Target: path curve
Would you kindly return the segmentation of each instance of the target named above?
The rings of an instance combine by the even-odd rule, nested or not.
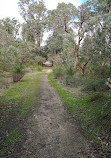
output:
[[[80,131],[80,126],[79,128],[77,124],[73,117],[68,111],[64,105],[64,104],[56,91],[50,84],[48,80],[47,74],[41,76],[40,81],[41,79],[40,90],[40,100],[38,105],[34,112],[28,119],[25,125],[25,127],[27,130],[27,139],[25,143],[21,158],[94,158],[96,157],[90,154],[92,153],[89,153],[89,144]]]

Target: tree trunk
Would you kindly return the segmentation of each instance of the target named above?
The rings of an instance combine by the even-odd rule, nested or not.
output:
[[[101,76],[104,77],[105,73],[105,62],[104,61],[100,64],[101,66]]]
[[[85,75],[85,66],[82,70],[82,74],[84,78]]]
[[[82,40],[82,38],[80,36],[78,42],[77,46],[74,45],[74,58],[75,56],[74,68],[77,69],[77,67],[79,60],[78,49],[79,51],[80,44]]]
[[[65,14],[63,14],[64,18],[64,20],[65,32],[70,33],[70,32],[67,26],[67,22]]]
[[[76,51],[75,55],[74,68],[77,69],[77,67],[79,60],[78,53]]]
[[[82,71],[82,75],[85,76],[85,73],[86,67],[89,62],[90,58],[83,63],[78,66],[80,67]]]
[[[39,43],[38,46],[38,52],[40,57],[42,55],[41,51],[41,47]]]
[[[37,40],[37,48],[39,56],[43,55],[41,53],[41,46],[40,37],[38,37]]]

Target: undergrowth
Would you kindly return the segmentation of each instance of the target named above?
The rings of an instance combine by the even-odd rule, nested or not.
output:
[[[2,138],[0,142],[0,157],[2,156],[6,156],[11,154],[14,153],[17,148],[17,146],[20,146],[24,138],[24,133],[25,131],[23,130],[22,123],[23,121],[26,117],[28,115],[34,110],[34,106],[37,105],[37,99],[39,95],[39,76],[43,74],[44,73],[38,73],[40,74],[34,73],[24,77],[24,79],[17,83],[11,85],[11,87],[3,92],[1,97],[0,98],[0,108],[1,106],[0,113],[0,137]]]
[[[105,153],[107,156],[107,154],[111,154],[111,137],[110,133],[111,129],[111,98],[103,93],[96,93],[88,95],[84,97],[74,98],[71,97],[71,93],[70,93],[62,88],[57,83],[53,78],[53,74],[49,74],[49,79],[52,85],[55,87],[59,94],[63,99],[67,107],[74,115],[76,119],[81,125],[87,137],[93,144],[97,146],[99,151],[101,155]]]

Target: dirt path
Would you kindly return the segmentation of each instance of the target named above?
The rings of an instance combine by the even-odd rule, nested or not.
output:
[[[63,104],[63,103],[56,91],[50,84],[47,77],[47,73],[46,75],[41,76],[41,84],[40,86],[41,90],[41,94],[39,104],[35,110],[35,112],[28,119],[26,123],[25,127],[27,130],[27,140],[25,143],[21,158],[91,158],[95,157],[88,153],[89,149],[89,146],[87,142],[81,133],[79,128],[76,122],[72,116],[67,110]]]

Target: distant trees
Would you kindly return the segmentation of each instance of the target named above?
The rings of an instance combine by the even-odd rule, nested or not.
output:
[[[52,26],[53,30],[59,34],[61,32],[65,31],[67,33],[71,33],[73,29],[74,31],[76,28],[77,35],[73,37],[77,41],[76,43],[74,39],[74,41],[73,45],[74,53],[74,68],[78,68],[77,67],[79,60],[79,53],[78,53],[80,45],[84,37],[85,33],[84,25],[89,18],[91,13],[90,10],[91,9],[87,7],[87,4],[85,4],[81,5],[77,10],[76,7],[71,4],[59,3],[57,9],[54,10],[50,12],[50,18],[52,21]]]
[[[67,65],[67,67],[72,66],[74,70],[80,69],[84,77],[87,71],[87,67],[98,67],[102,77],[104,74],[105,68],[108,67],[111,74],[111,4],[110,0],[103,0],[105,1],[97,0],[90,0],[76,8],[73,4],[69,3],[68,4],[64,3],[59,3],[56,9],[52,10],[47,10],[43,1],[41,0],[36,1],[34,0],[19,0],[19,4],[20,12],[25,22],[21,25],[15,18],[9,19],[11,18],[0,19],[0,62],[1,70],[6,71],[11,71],[12,68],[18,64],[21,67],[23,67],[25,63],[29,62],[31,63],[37,61],[38,56],[42,56],[46,58],[49,56],[46,54],[57,54],[59,53],[62,59],[62,63]],[[41,45],[43,41],[43,37],[46,30],[51,32],[51,34],[47,40],[45,45],[43,48]]]
[[[18,31],[20,26],[19,22],[15,19],[13,19],[8,18],[0,20],[0,66],[2,71],[7,71],[5,70],[9,71],[14,65],[13,66],[14,61],[16,63],[15,59],[17,54],[16,55],[17,51],[18,50],[14,47],[16,40],[16,36],[18,35]]]
[[[56,54],[61,52],[63,48],[63,36],[62,35],[53,33],[53,35],[48,38],[47,43],[48,51],[47,49],[48,53],[52,54]]]
[[[14,18],[11,19],[7,17],[7,18],[0,20],[0,28],[8,33],[8,35],[12,36],[13,38],[17,38],[16,37],[19,33],[20,23]]]
[[[54,32],[58,33],[62,31],[62,32],[64,31],[68,33],[70,32],[71,24],[71,23],[75,18],[77,15],[77,11],[76,7],[72,4],[71,3],[67,4],[63,3],[59,3],[56,9],[54,10],[52,10],[48,12],[49,14],[49,26],[53,32],[54,29]],[[69,27],[70,26],[70,29]]]
[[[41,48],[41,43],[43,38],[43,34],[46,28],[47,22],[47,10],[45,6],[43,1],[41,0],[41,1],[25,0],[26,1],[22,0],[19,0],[19,5],[21,14],[25,21],[24,25],[23,23],[23,28],[22,32],[23,38],[27,41],[33,42],[33,43],[37,44],[37,51],[39,55],[42,55]]]
[[[83,4],[77,8],[71,4],[59,3],[56,9],[51,11],[49,11],[49,27],[53,32],[53,36],[48,39],[52,39],[53,40],[48,43],[47,42],[49,48],[51,49],[58,48],[58,44],[56,42],[56,37],[60,35],[63,39],[63,41],[61,45],[63,49],[59,49],[63,54],[65,49],[64,41],[67,41],[67,50],[68,50],[72,51],[71,47],[70,42],[73,43],[74,63],[74,67],[75,69],[80,68],[82,71],[83,76],[85,75],[85,71],[87,66],[89,62],[93,64],[94,63],[99,62],[99,67],[102,75],[103,73],[104,75],[104,69],[106,65],[111,65],[111,53],[110,55],[111,49],[111,2],[108,0],[103,1],[99,0],[90,0]],[[71,41],[67,40],[68,36],[64,36],[65,33],[71,35],[69,36],[73,36]],[[54,46],[54,44],[50,44],[55,42],[55,47]],[[76,32],[74,33],[72,35],[72,32]],[[55,39],[54,37],[55,34]]]
[[[3,78],[6,77],[5,74],[10,73],[10,75],[12,75],[14,70],[18,67],[22,70],[25,63],[28,62],[29,62],[30,58],[31,57],[29,48],[28,44],[24,42],[20,39],[18,38],[19,36],[20,30],[19,32],[20,24],[16,19],[5,18],[0,20],[0,80],[2,81],[6,80]]]

